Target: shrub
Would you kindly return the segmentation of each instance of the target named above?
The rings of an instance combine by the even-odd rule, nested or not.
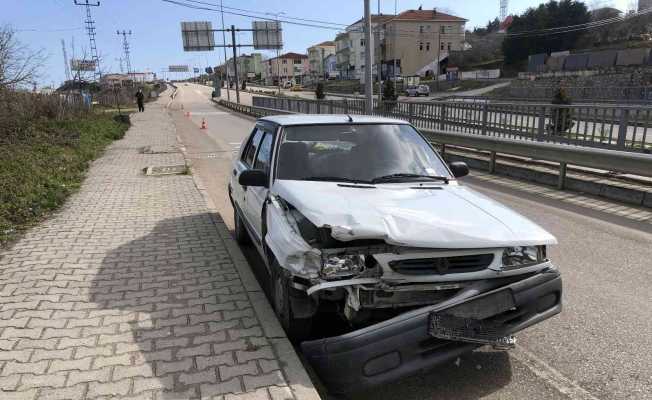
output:
[[[316,98],[320,100],[325,98],[324,84],[322,82],[318,82],[320,83],[317,83],[315,93]]]

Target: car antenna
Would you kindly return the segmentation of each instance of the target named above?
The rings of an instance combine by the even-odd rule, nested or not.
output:
[[[352,117],[348,114],[345,115],[347,116],[349,121],[347,122],[352,123],[354,122]]]

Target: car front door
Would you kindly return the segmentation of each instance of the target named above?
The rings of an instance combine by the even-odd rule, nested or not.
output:
[[[254,163],[257,151],[265,132],[262,128],[257,125],[254,129],[245,143],[243,149],[238,158],[238,160],[234,165],[232,173],[232,197],[238,212],[243,219],[249,230],[252,230],[251,225],[246,215],[246,193],[248,188],[240,185],[238,181],[241,173],[245,170],[253,168]]]
[[[246,212],[247,217],[251,224],[251,228],[255,231],[255,234],[259,240],[262,238],[262,209],[268,193],[268,188],[264,187],[249,187],[245,195]],[[265,171],[267,177],[269,183],[274,137],[274,133],[269,130],[265,130],[261,141],[260,141],[253,166],[253,169]]]

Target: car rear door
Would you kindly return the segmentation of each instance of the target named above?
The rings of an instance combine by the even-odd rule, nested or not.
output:
[[[252,228],[259,241],[262,237],[262,212],[263,206],[268,194],[268,188],[264,187],[249,187],[245,195],[246,213]],[[269,183],[271,165],[275,134],[274,130],[269,127],[264,127],[264,135],[261,140],[257,150],[255,160],[253,165],[253,169],[265,171]]]

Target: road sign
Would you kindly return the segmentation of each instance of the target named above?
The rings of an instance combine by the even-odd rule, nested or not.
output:
[[[92,60],[73,59],[70,61],[71,65],[71,69],[74,71],[81,71],[85,72],[90,71],[95,71],[96,63]]]
[[[210,75],[213,74],[213,68],[211,67],[207,67],[206,69],[205,67],[205,72]]]
[[[253,21],[252,24],[254,49],[258,50],[281,49],[283,46],[281,22],[275,21]]]
[[[199,73],[200,71],[200,69],[195,67],[194,69],[193,67],[193,72],[195,73]]]
[[[182,22],[181,25],[182,35],[184,51],[210,51],[214,50],[215,45],[214,32],[212,28],[212,23],[207,21],[200,21],[196,22]]]
[[[169,72],[187,72],[189,71],[189,67],[186,65],[170,65],[169,68]]]

